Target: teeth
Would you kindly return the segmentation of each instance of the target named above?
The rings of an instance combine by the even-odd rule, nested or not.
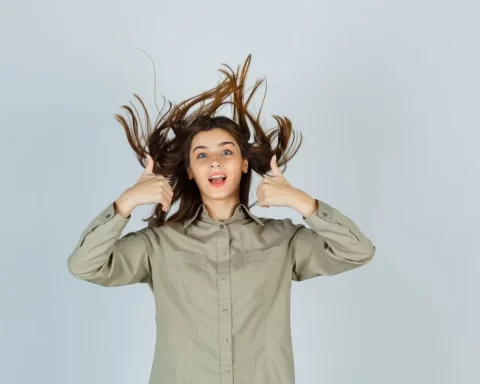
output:
[[[214,179],[225,178],[225,176],[217,175],[212,177],[209,179]]]

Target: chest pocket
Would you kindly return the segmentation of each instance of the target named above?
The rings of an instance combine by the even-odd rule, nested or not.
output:
[[[204,252],[194,252],[179,250],[169,250],[165,255],[165,264],[166,272],[170,281],[171,286],[176,293],[183,297],[189,295],[193,295],[197,292],[204,292],[207,287],[206,272],[207,254]]]
[[[284,268],[287,261],[285,249],[283,244],[267,248],[251,250],[243,253],[243,258],[245,277],[245,282],[247,290],[254,293],[259,293],[263,295],[267,289],[274,289],[281,281]]]

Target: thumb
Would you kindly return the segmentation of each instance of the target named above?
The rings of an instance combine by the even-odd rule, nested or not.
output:
[[[282,174],[278,166],[277,162],[276,155],[274,155],[271,160],[270,165],[271,168],[273,173],[273,176],[281,176]]]
[[[154,162],[152,158],[149,154],[146,154],[147,162],[147,164],[144,171],[144,174],[153,174],[153,170]]]

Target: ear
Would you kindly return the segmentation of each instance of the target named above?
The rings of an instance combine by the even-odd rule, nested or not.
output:
[[[242,171],[245,173],[249,172],[248,171],[248,161],[249,160],[245,159],[244,158]]]
[[[193,177],[192,173],[189,167],[187,169],[187,174],[190,181]]]

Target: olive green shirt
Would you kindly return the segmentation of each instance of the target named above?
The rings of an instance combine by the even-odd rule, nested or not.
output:
[[[68,259],[68,270],[77,278],[108,287],[147,282],[154,296],[156,311],[156,342],[149,384],[294,384],[295,380],[290,321],[290,304],[291,282],[342,273],[369,263],[375,253],[375,246],[360,230],[353,221],[325,202],[318,200],[317,212],[303,220],[311,227],[293,223],[291,219],[257,218],[243,204],[238,205],[232,217],[222,222],[211,218],[204,206],[200,206],[195,216],[185,223],[154,228],[149,221],[146,227],[121,237],[122,231],[130,219],[117,214],[112,202],[88,225]]]

